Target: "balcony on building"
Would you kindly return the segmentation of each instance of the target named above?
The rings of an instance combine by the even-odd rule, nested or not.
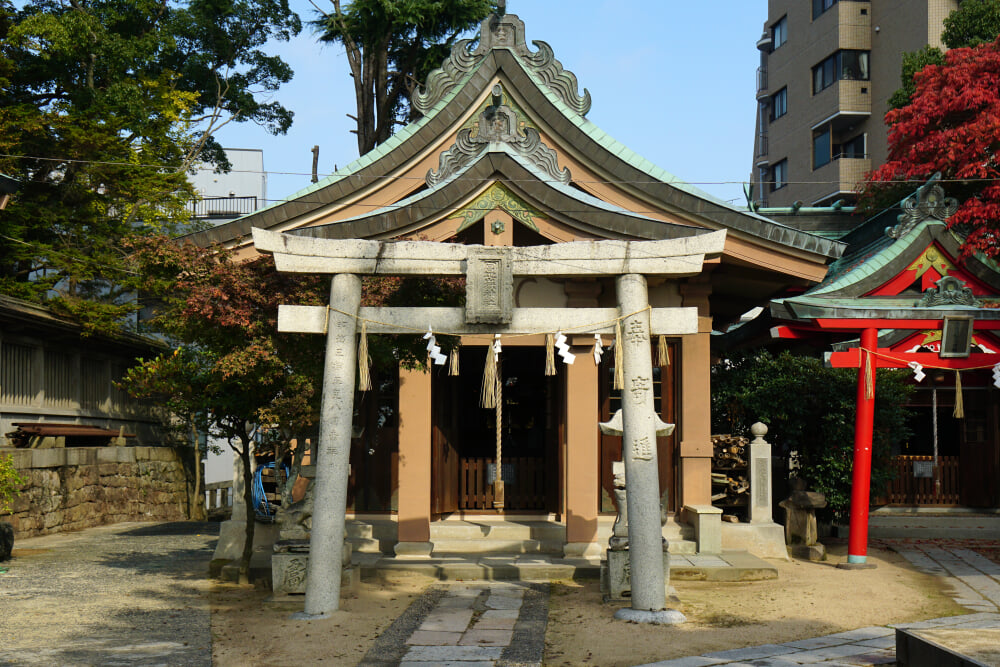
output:
[[[217,221],[221,220],[234,219],[253,212],[258,209],[258,196],[233,196],[224,197],[202,197],[190,202],[189,207],[194,218]]]
[[[817,189],[818,195],[809,203],[814,206],[827,206],[838,200],[853,202],[857,200],[857,191],[866,174],[871,170],[871,159],[866,156],[857,157],[837,156],[827,164],[813,171],[813,180],[824,185]]]

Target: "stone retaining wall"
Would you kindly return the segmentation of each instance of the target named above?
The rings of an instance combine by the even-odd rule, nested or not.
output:
[[[12,504],[12,515],[0,515],[0,519],[12,523],[16,536],[22,538],[121,522],[183,520],[188,518],[187,474],[179,453],[171,447],[76,447],[47,449],[18,449],[0,448],[0,455],[11,454],[15,470],[29,482]]]

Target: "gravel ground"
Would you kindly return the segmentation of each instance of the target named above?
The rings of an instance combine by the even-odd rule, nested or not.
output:
[[[212,651],[207,569],[218,535],[218,523],[181,522],[149,524],[129,523],[90,529],[84,533],[64,533],[16,541],[13,559],[0,564],[0,665],[56,665],[70,667],[89,665],[131,665],[210,666]]]

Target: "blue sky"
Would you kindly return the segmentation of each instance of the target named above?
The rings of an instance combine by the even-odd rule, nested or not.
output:
[[[718,197],[741,205],[745,202],[742,183],[749,178],[752,159],[755,104],[755,74],[760,58],[754,45],[761,34],[767,11],[765,0],[719,0],[696,2],[673,0],[508,0],[508,10],[526,22],[526,39],[548,41],[560,61],[591,92],[593,103],[588,118],[625,145],[668,171]],[[319,44],[309,28],[290,43],[276,43],[273,50],[291,64],[296,76],[274,96],[296,114],[289,134],[276,137],[251,124],[231,124],[220,131],[219,140],[227,147],[262,148],[268,177],[268,198],[278,201],[309,185],[313,145],[320,145],[319,173],[326,174],[358,158],[352,121],[345,116],[354,111],[354,94],[343,49]],[[292,0],[293,9],[306,21],[316,13],[307,0]],[[325,10],[330,0],[315,0]]]

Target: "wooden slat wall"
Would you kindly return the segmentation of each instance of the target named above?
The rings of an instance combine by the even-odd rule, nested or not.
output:
[[[545,508],[545,467],[543,458],[527,457],[504,458],[504,469],[510,463],[514,469],[514,483],[505,483],[505,510],[541,510]],[[460,509],[480,510],[493,510],[493,490],[488,478],[488,469],[495,461],[491,458],[461,458],[460,463],[460,488],[459,505]]]
[[[913,474],[913,465],[914,461],[933,462],[933,456],[898,456],[891,459],[895,470],[895,478],[889,483],[888,498],[890,504],[911,505],[956,505],[960,502],[959,457],[939,456],[937,476],[941,482],[940,494],[936,493],[934,478],[916,478]]]

